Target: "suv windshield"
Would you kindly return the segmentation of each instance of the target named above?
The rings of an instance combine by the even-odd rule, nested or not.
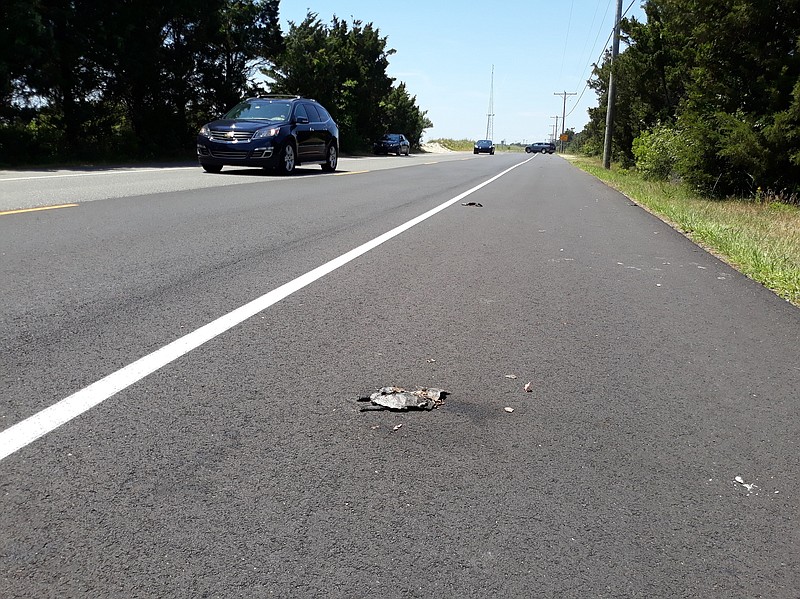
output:
[[[247,101],[239,104],[229,111],[224,118],[229,119],[264,120],[271,121],[287,121],[291,110],[291,102],[262,101]]]

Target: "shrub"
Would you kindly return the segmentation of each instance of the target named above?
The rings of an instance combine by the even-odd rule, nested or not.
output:
[[[651,131],[644,131],[634,140],[632,150],[637,168],[645,178],[655,180],[668,180],[676,174],[682,154],[682,148],[685,144],[679,131],[671,127],[659,125]]]

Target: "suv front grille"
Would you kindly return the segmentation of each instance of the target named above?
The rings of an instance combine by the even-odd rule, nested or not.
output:
[[[210,133],[211,139],[215,141],[225,141],[229,142],[236,141],[249,141],[252,136],[252,132],[242,131],[212,131]]]
[[[248,151],[223,151],[211,149],[211,155],[218,158],[241,159],[246,159],[248,156]]]

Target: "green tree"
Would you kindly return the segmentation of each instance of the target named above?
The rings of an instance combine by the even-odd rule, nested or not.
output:
[[[309,12],[301,24],[291,23],[284,40],[284,47],[272,66],[264,71],[270,81],[270,88],[273,93],[296,94],[315,98],[329,109],[340,127],[341,145],[346,150],[365,149],[374,138],[390,129],[396,129],[404,133],[418,145],[423,130],[431,125],[425,114],[416,107],[415,98],[409,95],[403,83],[393,86],[394,80],[387,75],[388,59],[396,51],[387,47],[387,40],[372,23],[365,24],[356,19],[351,25],[334,16],[330,26],[323,24],[315,13]]]
[[[676,163],[677,175],[694,186],[716,194],[749,193],[758,188],[799,188],[800,182],[797,158],[800,154],[796,87],[800,77],[800,0],[648,0],[644,5],[648,23],[625,20],[622,24],[628,46],[614,66],[619,91],[614,132],[614,157],[624,162],[632,157],[634,139],[661,126],[672,127],[685,148]],[[597,150],[604,123],[607,84],[610,67],[607,60],[595,71],[592,85],[601,100],[598,108],[590,110],[590,122],[585,130],[588,150]]]
[[[246,94],[256,64],[277,52],[281,42],[277,0],[177,0],[167,6],[152,0],[145,0],[150,6],[143,10],[142,0],[114,3],[108,14],[110,38],[104,45],[110,49],[104,60],[109,77],[108,84],[109,100],[124,106],[134,133],[143,152],[153,153],[169,149],[176,151],[188,147],[194,131],[201,122],[226,110]]]
[[[384,113],[383,129],[387,131],[400,132],[406,135],[414,149],[419,149],[422,135],[425,129],[433,127],[433,123],[426,116],[427,112],[420,110],[416,103],[416,97],[409,94],[404,83],[393,87],[387,98],[381,102],[381,108]]]
[[[199,107],[202,111],[217,114],[225,111],[242,99],[247,92],[255,86],[254,76],[278,55],[283,45],[283,36],[278,22],[279,10],[279,0],[226,0],[219,8],[200,20],[194,28],[195,36],[186,38],[192,41],[195,60],[194,67],[197,74],[195,88],[198,93]]]

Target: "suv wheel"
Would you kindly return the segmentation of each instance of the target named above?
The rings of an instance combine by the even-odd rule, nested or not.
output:
[[[294,171],[296,164],[295,151],[292,142],[287,142],[280,151],[277,167],[278,173],[286,175],[290,174]]]
[[[547,149],[546,148],[542,148],[541,152],[542,154],[546,154],[547,153]]]
[[[335,144],[331,143],[328,147],[326,153],[326,161],[322,166],[322,170],[328,172],[333,172],[336,170],[338,162],[338,152]]]

